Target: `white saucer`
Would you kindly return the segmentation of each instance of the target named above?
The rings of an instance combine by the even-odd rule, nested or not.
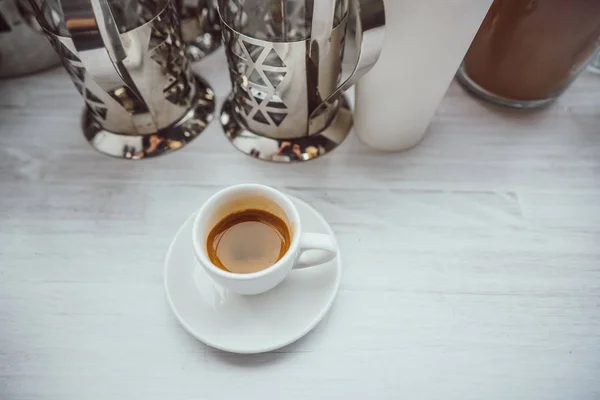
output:
[[[259,295],[245,296],[234,294],[224,289],[209,278],[195,259],[191,241],[192,214],[180,228],[171,244],[166,257],[164,277],[167,297],[172,309],[182,326],[192,335],[207,345],[224,351],[247,354],[271,351],[290,344],[305,335],[321,321],[331,306],[338,290],[341,276],[341,259],[339,253],[335,259],[323,265],[305,269],[293,270],[283,282],[271,291]],[[329,225],[319,213],[306,203],[294,197],[289,196],[298,209],[302,221],[303,231],[334,234]]]

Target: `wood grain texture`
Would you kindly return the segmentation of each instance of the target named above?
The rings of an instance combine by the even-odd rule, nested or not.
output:
[[[141,162],[127,162],[99,155],[88,146],[78,128],[82,102],[62,68],[29,77],[0,82],[0,398],[4,400],[208,399],[361,399],[600,399],[600,77],[585,73],[559,101],[547,109],[530,113],[504,110],[477,101],[452,84],[422,145],[402,154],[381,154],[365,148],[354,136],[328,157],[304,165],[278,166],[243,157],[228,144],[216,122],[191,145],[173,155]],[[186,334],[167,308],[162,283],[162,264],[168,244],[181,223],[213,192],[225,186],[245,182],[259,182],[277,187],[305,200],[322,212],[336,231],[345,262],[341,290],[329,316],[301,341],[275,352],[254,356],[237,356],[209,349]],[[221,101],[230,87],[222,69],[224,54],[218,53],[196,68],[212,83]]]

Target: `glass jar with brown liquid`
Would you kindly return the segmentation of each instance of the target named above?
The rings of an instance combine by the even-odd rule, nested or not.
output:
[[[491,7],[472,44],[457,75],[460,82],[470,91],[494,103],[517,108],[530,108],[542,106],[556,99],[570,84],[584,68],[600,45],[600,0],[495,0]]]

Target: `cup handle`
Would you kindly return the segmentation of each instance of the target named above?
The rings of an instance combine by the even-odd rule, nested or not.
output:
[[[332,260],[337,256],[338,250],[337,244],[333,236],[327,234],[317,233],[303,233],[300,238],[299,251],[298,258],[293,268],[294,269],[301,269],[320,265]],[[312,250],[322,250],[311,254],[306,254],[306,252]]]

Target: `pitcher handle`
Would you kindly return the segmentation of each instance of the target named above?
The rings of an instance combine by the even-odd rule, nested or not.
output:
[[[385,37],[385,8],[383,0],[350,0],[351,5],[350,12],[354,14],[356,22],[356,40],[355,40],[357,56],[357,61],[350,75],[336,88],[332,94],[322,101],[320,105],[313,110],[310,116],[310,120],[317,115],[342,93],[351,87],[375,65],[382,51]]]

